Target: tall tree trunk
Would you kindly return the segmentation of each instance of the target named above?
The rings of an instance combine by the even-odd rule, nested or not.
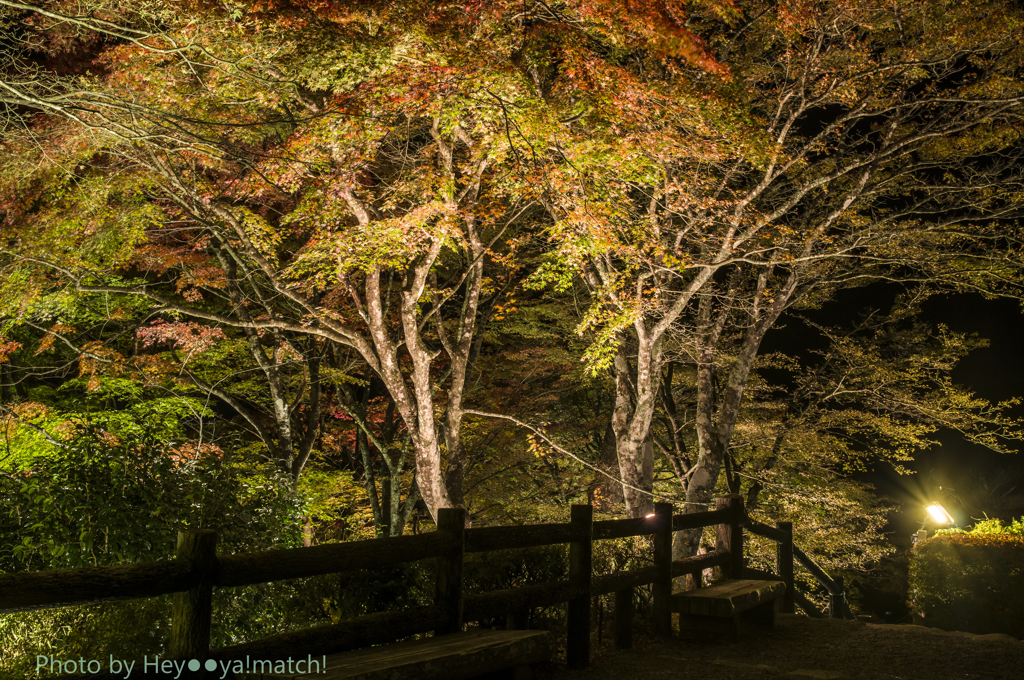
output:
[[[466,468],[466,453],[461,440],[461,426],[464,415],[463,402],[468,376],[472,366],[471,361],[483,275],[485,248],[478,235],[473,217],[468,217],[467,222],[470,239],[469,255],[471,259],[468,267],[464,301],[455,336],[449,339],[438,311],[437,315],[437,325],[442,344],[449,356],[451,365],[451,382],[448,392],[448,401],[445,414],[445,441],[448,457],[446,481],[451,502],[457,506],[464,505],[464,488]]]
[[[713,497],[738,418],[743,394],[765,333],[778,318],[796,290],[797,274],[793,271],[765,308],[756,301],[767,297],[768,271],[763,271],[758,276],[755,303],[750,311],[753,321],[746,330],[738,353],[729,368],[720,400],[715,393],[715,351],[728,318],[732,313],[731,300],[737,281],[732,282],[727,301],[716,314],[712,314],[712,299],[709,295],[701,301],[698,311],[699,337],[697,416],[696,421],[699,455],[689,480],[686,495],[686,511],[707,510]],[[699,547],[702,530],[686,530],[675,533],[673,540],[673,559],[680,559],[696,555]]]
[[[411,360],[412,369],[407,375],[400,369],[398,355],[399,343],[392,340],[390,322],[386,319],[385,302],[382,296],[380,269],[367,272],[365,285],[366,315],[373,343],[374,354],[371,363],[395,402],[396,408],[410,433],[420,493],[431,515],[436,519],[438,509],[451,506],[442,474],[440,446],[436,431],[433,392],[430,371],[432,356],[420,337],[417,307],[428,272],[442,245],[438,240],[428,254],[419,260],[407,277],[401,293],[400,314],[403,344]]]
[[[395,453],[396,436],[399,431],[393,400],[388,406],[380,436],[371,429],[367,415],[371,387],[367,384],[359,398],[351,385],[342,385],[339,390],[339,405],[352,419],[356,426],[356,440],[364,472],[364,483],[370,502],[378,536],[401,536],[416,503],[420,498],[414,469],[413,481],[403,503],[402,496],[402,479],[412,438],[408,431],[403,432],[399,452]],[[380,464],[375,464],[370,445],[378,451]]]
[[[619,470],[617,454],[617,442],[611,419],[608,424],[601,442],[599,458],[599,468],[608,474],[599,474],[595,475],[594,488],[599,490],[600,501],[598,505],[602,510],[611,512],[623,507],[624,499],[622,484],[617,480],[621,478]]]
[[[652,342],[645,333],[641,332],[638,344],[636,369],[631,366],[623,343],[618,350],[613,364],[616,380],[616,396],[611,423],[616,436],[616,449],[627,515],[634,518],[643,517],[653,512],[653,462],[645,467],[645,451],[652,455],[652,450],[648,445],[650,428],[656,405],[656,397],[659,386],[661,353],[660,340]]]

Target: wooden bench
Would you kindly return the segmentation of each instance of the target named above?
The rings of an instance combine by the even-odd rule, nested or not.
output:
[[[680,614],[680,631],[690,637],[712,640],[738,641],[740,615],[761,625],[774,626],[776,614],[781,604],[781,599],[786,587],[784,581],[736,579],[722,581],[712,586],[674,594],[671,599],[672,611]]]
[[[439,636],[326,656],[326,672],[285,673],[247,672],[235,674],[236,680],[425,680],[433,679],[466,680],[480,676],[505,672],[504,676],[512,680],[528,680],[530,676],[529,664],[550,660],[554,655],[556,646],[553,636],[548,631],[520,631],[472,630],[468,632]]]

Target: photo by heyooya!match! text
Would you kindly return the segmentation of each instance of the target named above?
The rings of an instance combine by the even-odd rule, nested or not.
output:
[[[159,675],[178,679],[186,670],[194,672],[203,668],[212,673],[220,672],[219,678],[226,678],[229,673],[253,672],[311,674],[326,673],[326,655],[315,659],[309,654],[306,659],[252,659],[248,656],[244,659],[219,660],[209,659],[204,662],[194,659],[162,659],[158,656],[150,657],[144,656],[141,661],[116,659],[112,654],[106,662],[93,659],[59,659],[52,655],[36,655],[36,675],[63,675],[106,672],[126,678]]]

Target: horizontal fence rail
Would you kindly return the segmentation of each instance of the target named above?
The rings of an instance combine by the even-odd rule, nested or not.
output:
[[[239,586],[314,576],[366,568],[374,568],[415,561],[447,554],[455,548],[454,538],[443,532],[434,532],[426,534],[372,539],[363,541],[228,555],[218,557],[218,571],[214,584],[223,587]]]
[[[783,541],[788,540],[792,537],[781,529],[775,528],[753,520],[749,520],[746,527],[752,533],[768,538],[775,541]]]
[[[700,528],[709,526],[742,522],[743,517],[742,505],[733,505],[711,511],[676,515],[672,517],[672,530],[677,531]],[[739,508],[738,512],[735,508]]]
[[[200,579],[187,564],[173,558],[167,561],[140,564],[51,570],[0,575],[0,613],[117,600],[135,599],[185,591],[195,586]]]
[[[468,621],[501,617],[510,612],[551,606],[567,602],[582,595],[588,595],[587,591],[568,581],[531,585],[466,596],[465,603],[464,618]]]
[[[727,566],[733,558],[729,551],[721,550],[715,550],[704,554],[674,561],[672,564],[672,574],[674,578],[703,571],[710,568]]]
[[[570,524],[539,524],[531,525],[470,529],[466,531],[466,552],[471,553],[505,549],[538,547],[568,543],[577,539]]]
[[[567,663],[571,669],[589,665],[591,608],[593,597],[615,594],[614,636],[618,647],[631,647],[635,589],[650,586],[652,597],[651,621],[656,635],[671,635],[671,594],[674,579],[717,567],[725,577],[755,576],[781,579],[788,583],[782,608],[792,613],[794,600],[812,616],[822,616],[804,596],[792,590],[793,559],[804,565],[832,594],[831,616],[848,614],[840,578],[831,578],[792,542],[792,524],[780,523],[773,529],[746,516],[740,496],[720,498],[714,511],[673,515],[670,504],[658,503],[652,516],[593,522],[591,506],[573,506],[570,522],[466,529],[464,509],[440,510],[436,531],[426,534],[217,556],[215,532],[204,530],[180,533],[176,558],[151,563],[0,575],[0,612],[175,594],[169,657],[225,660],[245,657],[280,658],[301,649],[303,654],[329,654],[384,643],[431,631],[436,635],[461,631],[465,622],[505,617],[509,628],[525,628],[530,610],[567,603]],[[342,622],[277,635],[217,650],[208,649],[213,590],[406,563],[433,558],[437,563],[434,604],[371,614]],[[463,565],[465,554],[569,544],[568,580],[465,595]],[[654,544],[653,565],[611,574],[593,575],[592,561],[593,541],[649,536]],[[778,542],[778,576],[745,568],[743,556],[743,528]],[[672,532],[716,526],[716,549],[693,557],[672,561]]]

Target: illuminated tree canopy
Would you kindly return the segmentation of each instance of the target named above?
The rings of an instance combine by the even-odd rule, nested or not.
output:
[[[538,519],[559,503],[595,493],[611,512],[645,515],[657,495],[700,510],[722,491],[746,494],[752,507],[784,516],[824,501],[837,510],[822,534],[857,517],[876,528],[881,511],[848,473],[870,459],[903,466],[943,426],[1001,452],[1020,434],[1006,404],[991,404],[950,381],[949,372],[980,340],[920,322],[920,302],[944,291],[1020,297],[1023,169],[1021,12],[1013,3],[711,0],[700,2],[285,2],[0,2],[2,135],[0,139],[0,296],[3,419],[15,468],[69,447],[83,422],[101,420],[114,438],[145,422],[192,456],[231,452],[269,462],[295,484],[318,465],[349,475],[377,533],[400,535],[420,500],[432,517],[442,507],[467,506],[475,518]],[[901,290],[894,308],[838,328],[805,318],[844,290],[882,282]],[[824,350],[763,353],[762,342],[780,323],[802,323]],[[674,550],[681,556],[698,551],[700,535],[680,533]]]

